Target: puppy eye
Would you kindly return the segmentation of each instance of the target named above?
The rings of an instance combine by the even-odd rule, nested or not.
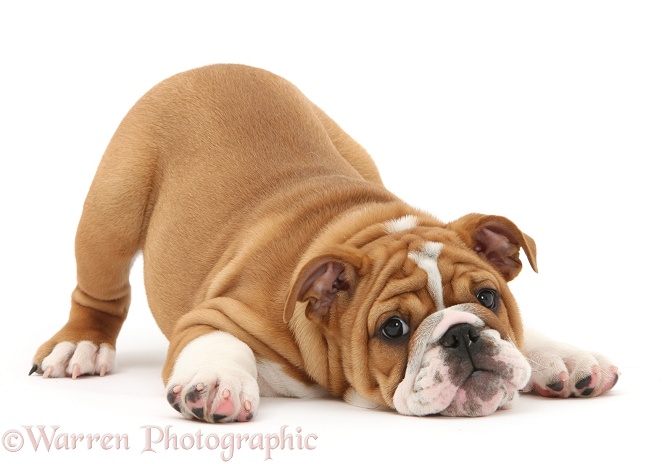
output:
[[[409,327],[407,323],[400,317],[395,316],[388,319],[381,327],[381,332],[383,336],[390,340],[396,340],[400,338],[409,333]]]
[[[495,290],[491,289],[480,289],[476,295],[476,297],[480,303],[480,304],[494,312],[496,312],[498,308],[499,302],[499,295]]]

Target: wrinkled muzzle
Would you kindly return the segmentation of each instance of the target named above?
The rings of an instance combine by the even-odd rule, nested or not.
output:
[[[524,357],[511,342],[502,340],[496,330],[488,328],[480,318],[466,310],[471,305],[458,305],[434,313],[426,318],[415,332],[404,379],[397,387],[393,400],[396,409],[399,413],[407,415],[481,416],[488,415],[499,409],[509,408],[521,389],[526,385],[531,373],[531,368]]]

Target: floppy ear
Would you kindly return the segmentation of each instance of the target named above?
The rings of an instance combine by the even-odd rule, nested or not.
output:
[[[473,213],[462,217],[448,224],[450,228],[457,232],[463,241],[482,258],[492,264],[503,276],[508,281],[514,279],[522,269],[522,264],[519,258],[519,249],[523,248],[530,264],[534,271],[537,272],[536,245],[533,239],[519,230],[513,222],[503,216],[485,215]]]
[[[324,320],[328,318],[330,309],[337,296],[338,292],[350,290],[350,281],[355,274],[354,267],[341,258],[330,255],[325,255],[316,258],[307,263],[299,273],[297,278],[289,293],[283,316],[284,323],[288,323],[292,316],[297,302],[307,302],[306,315],[308,319]]]

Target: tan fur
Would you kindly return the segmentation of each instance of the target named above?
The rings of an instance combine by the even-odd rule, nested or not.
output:
[[[57,342],[86,340],[114,345],[129,305],[129,270],[135,254],[142,250],[147,298],[157,323],[171,343],[162,378],[167,382],[178,354],[192,340],[213,330],[225,330],[248,344],[258,357],[279,363],[289,375],[305,383],[317,383],[340,396],[352,385],[367,400],[392,406],[391,396],[405,368],[407,346],[384,347],[366,331],[365,320],[375,330],[387,315],[398,308],[410,314],[413,327],[434,310],[423,271],[406,260],[407,253],[427,241],[442,241],[451,252],[441,258],[452,261],[451,270],[463,261],[502,292],[506,309],[497,317],[477,306],[476,311],[506,337],[521,345],[521,324],[516,305],[501,274],[473,251],[471,241],[481,224],[446,224],[403,203],[383,187],[375,163],[361,147],[287,81],[263,70],[237,65],[215,65],[179,74],[155,86],[128,112],[106,150],[86,200],[76,239],[78,286],[74,292],[70,319],[64,328],[38,350],[34,360],[38,365]],[[309,314],[307,302],[298,299],[302,278],[319,258],[330,257],[344,263],[351,290],[340,293],[328,320],[317,320]],[[474,286],[466,277],[444,276],[445,301],[447,305],[473,298]],[[382,223],[406,215],[419,217],[416,229],[388,235]],[[535,244],[512,224],[515,247],[523,246],[531,262],[535,264]]]

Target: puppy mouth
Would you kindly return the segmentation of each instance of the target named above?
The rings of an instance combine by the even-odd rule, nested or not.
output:
[[[424,320],[415,335],[404,378],[396,389],[393,399],[396,410],[400,413],[408,415],[485,416],[499,409],[507,409],[518,395],[518,391],[525,386],[531,373],[529,364],[512,343],[502,339],[497,331],[486,327],[482,320],[460,305],[434,313]]]

